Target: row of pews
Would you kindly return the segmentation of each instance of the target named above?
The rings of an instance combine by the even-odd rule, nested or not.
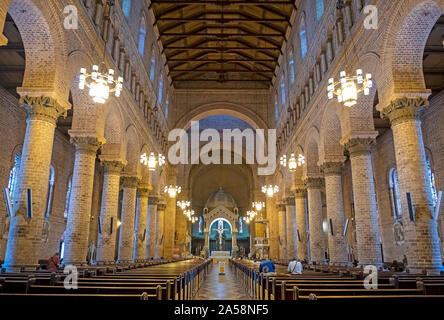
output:
[[[171,262],[149,261],[151,262],[106,266],[88,266],[78,267],[77,288],[73,288],[72,275],[63,272],[63,270],[57,272],[39,271],[24,271],[16,273],[6,273],[3,269],[0,275],[0,298],[17,298],[21,297],[37,299],[50,297],[64,299],[87,300],[180,300],[191,299],[198,290],[207,275],[211,260],[196,259]]]
[[[407,299],[429,299],[434,300],[439,299],[444,300],[444,276],[415,275],[406,273],[398,274],[387,272],[378,272],[377,288],[367,289],[364,280],[366,276],[361,269],[354,268],[319,266],[306,266],[302,275],[292,275],[288,273],[286,266],[276,265],[276,275],[262,275],[258,270],[259,264],[249,260],[230,260],[230,265],[234,270],[235,275],[243,285],[248,293],[253,299],[262,300],[295,300],[368,299],[382,300]]]

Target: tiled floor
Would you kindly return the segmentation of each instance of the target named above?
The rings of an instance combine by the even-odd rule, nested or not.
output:
[[[247,294],[244,289],[239,283],[238,279],[236,279],[231,271],[230,267],[226,263],[225,275],[219,275],[219,267],[217,264],[213,264],[205,281],[197,294],[194,298],[196,300],[252,300]]]

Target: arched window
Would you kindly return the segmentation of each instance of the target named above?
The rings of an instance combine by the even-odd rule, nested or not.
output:
[[[154,51],[153,49],[152,54],[150,70],[150,80],[153,84],[154,83],[155,77],[155,68],[156,60],[154,56]]]
[[[324,4],[324,0],[316,0],[316,14],[317,20],[320,20],[322,17],[325,9]]]
[[[278,103],[277,96],[275,99],[275,121],[277,121],[279,117]]]
[[[21,154],[17,153],[14,157],[14,164],[10,172],[8,184],[8,188],[10,193],[11,201],[13,200],[14,193],[16,186],[17,180],[19,173],[21,157]]]
[[[146,25],[144,17],[142,17],[141,20],[139,31],[138,52],[139,50],[140,55],[143,56],[144,54],[145,43],[146,35]]]
[[[169,109],[168,111],[169,105],[169,96],[167,93],[167,96],[165,104],[165,109],[164,113],[166,120],[168,117],[168,113]]]
[[[70,196],[71,194],[72,178],[70,178],[68,182],[67,191],[65,199],[64,217],[66,218],[68,217],[69,207]]]
[[[432,171],[430,157],[427,157],[426,159],[427,171],[428,177],[430,180],[431,186],[431,190],[432,198],[434,206],[436,206],[438,201],[438,195],[435,181],[434,172]]]
[[[307,52],[308,48],[307,38],[306,27],[305,18],[306,17],[302,16],[300,24],[299,32],[301,48],[301,54],[302,58],[304,58]]]
[[[239,233],[243,233],[243,222],[242,217],[239,217]]]
[[[161,75],[160,77],[158,91],[158,102],[161,103],[162,103],[163,95],[163,76]]]
[[[65,242],[63,241],[61,241],[60,244],[59,255],[60,253],[60,259],[61,261],[64,257],[65,246]]]
[[[393,215],[395,220],[399,220],[400,219],[402,215],[401,198],[400,194],[398,177],[397,170],[393,168],[392,168],[389,173],[389,182],[391,197],[393,211]]]
[[[51,164],[50,169],[50,174],[48,182],[48,193],[46,211],[46,217],[49,217],[51,210],[52,200],[53,194],[54,180],[55,176],[54,172],[54,168]]]
[[[130,17],[131,7],[131,0],[123,0],[122,5],[122,10],[126,18],[128,18]]]
[[[293,52],[294,51],[290,50],[289,55],[288,69],[290,82],[292,84],[294,84],[295,80],[294,59],[293,61]]]
[[[203,221],[202,216],[199,216],[199,233],[202,233],[203,231]]]
[[[281,86],[281,103],[282,107],[285,105],[286,101],[285,84],[284,81],[282,81]]]

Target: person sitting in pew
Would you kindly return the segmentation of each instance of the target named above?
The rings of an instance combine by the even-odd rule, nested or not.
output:
[[[59,253],[57,251],[50,259],[49,257],[48,264],[48,270],[51,271],[57,271],[61,262],[60,261]]]
[[[288,271],[292,274],[302,274],[303,268],[302,263],[295,258],[293,258],[290,262],[288,266]]]
[[[263,259],[259,266],[259,271],[260,273],[264,273],[264,275],[275,275],[275,264],[270,260]]]

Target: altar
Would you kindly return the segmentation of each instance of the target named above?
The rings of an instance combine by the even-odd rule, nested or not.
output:
[[[213,262],[216,263],[220,261],[225,261],[231,258],[231,252],[229,251],[212,251],[211,254],[210,258],[213,259]]]

